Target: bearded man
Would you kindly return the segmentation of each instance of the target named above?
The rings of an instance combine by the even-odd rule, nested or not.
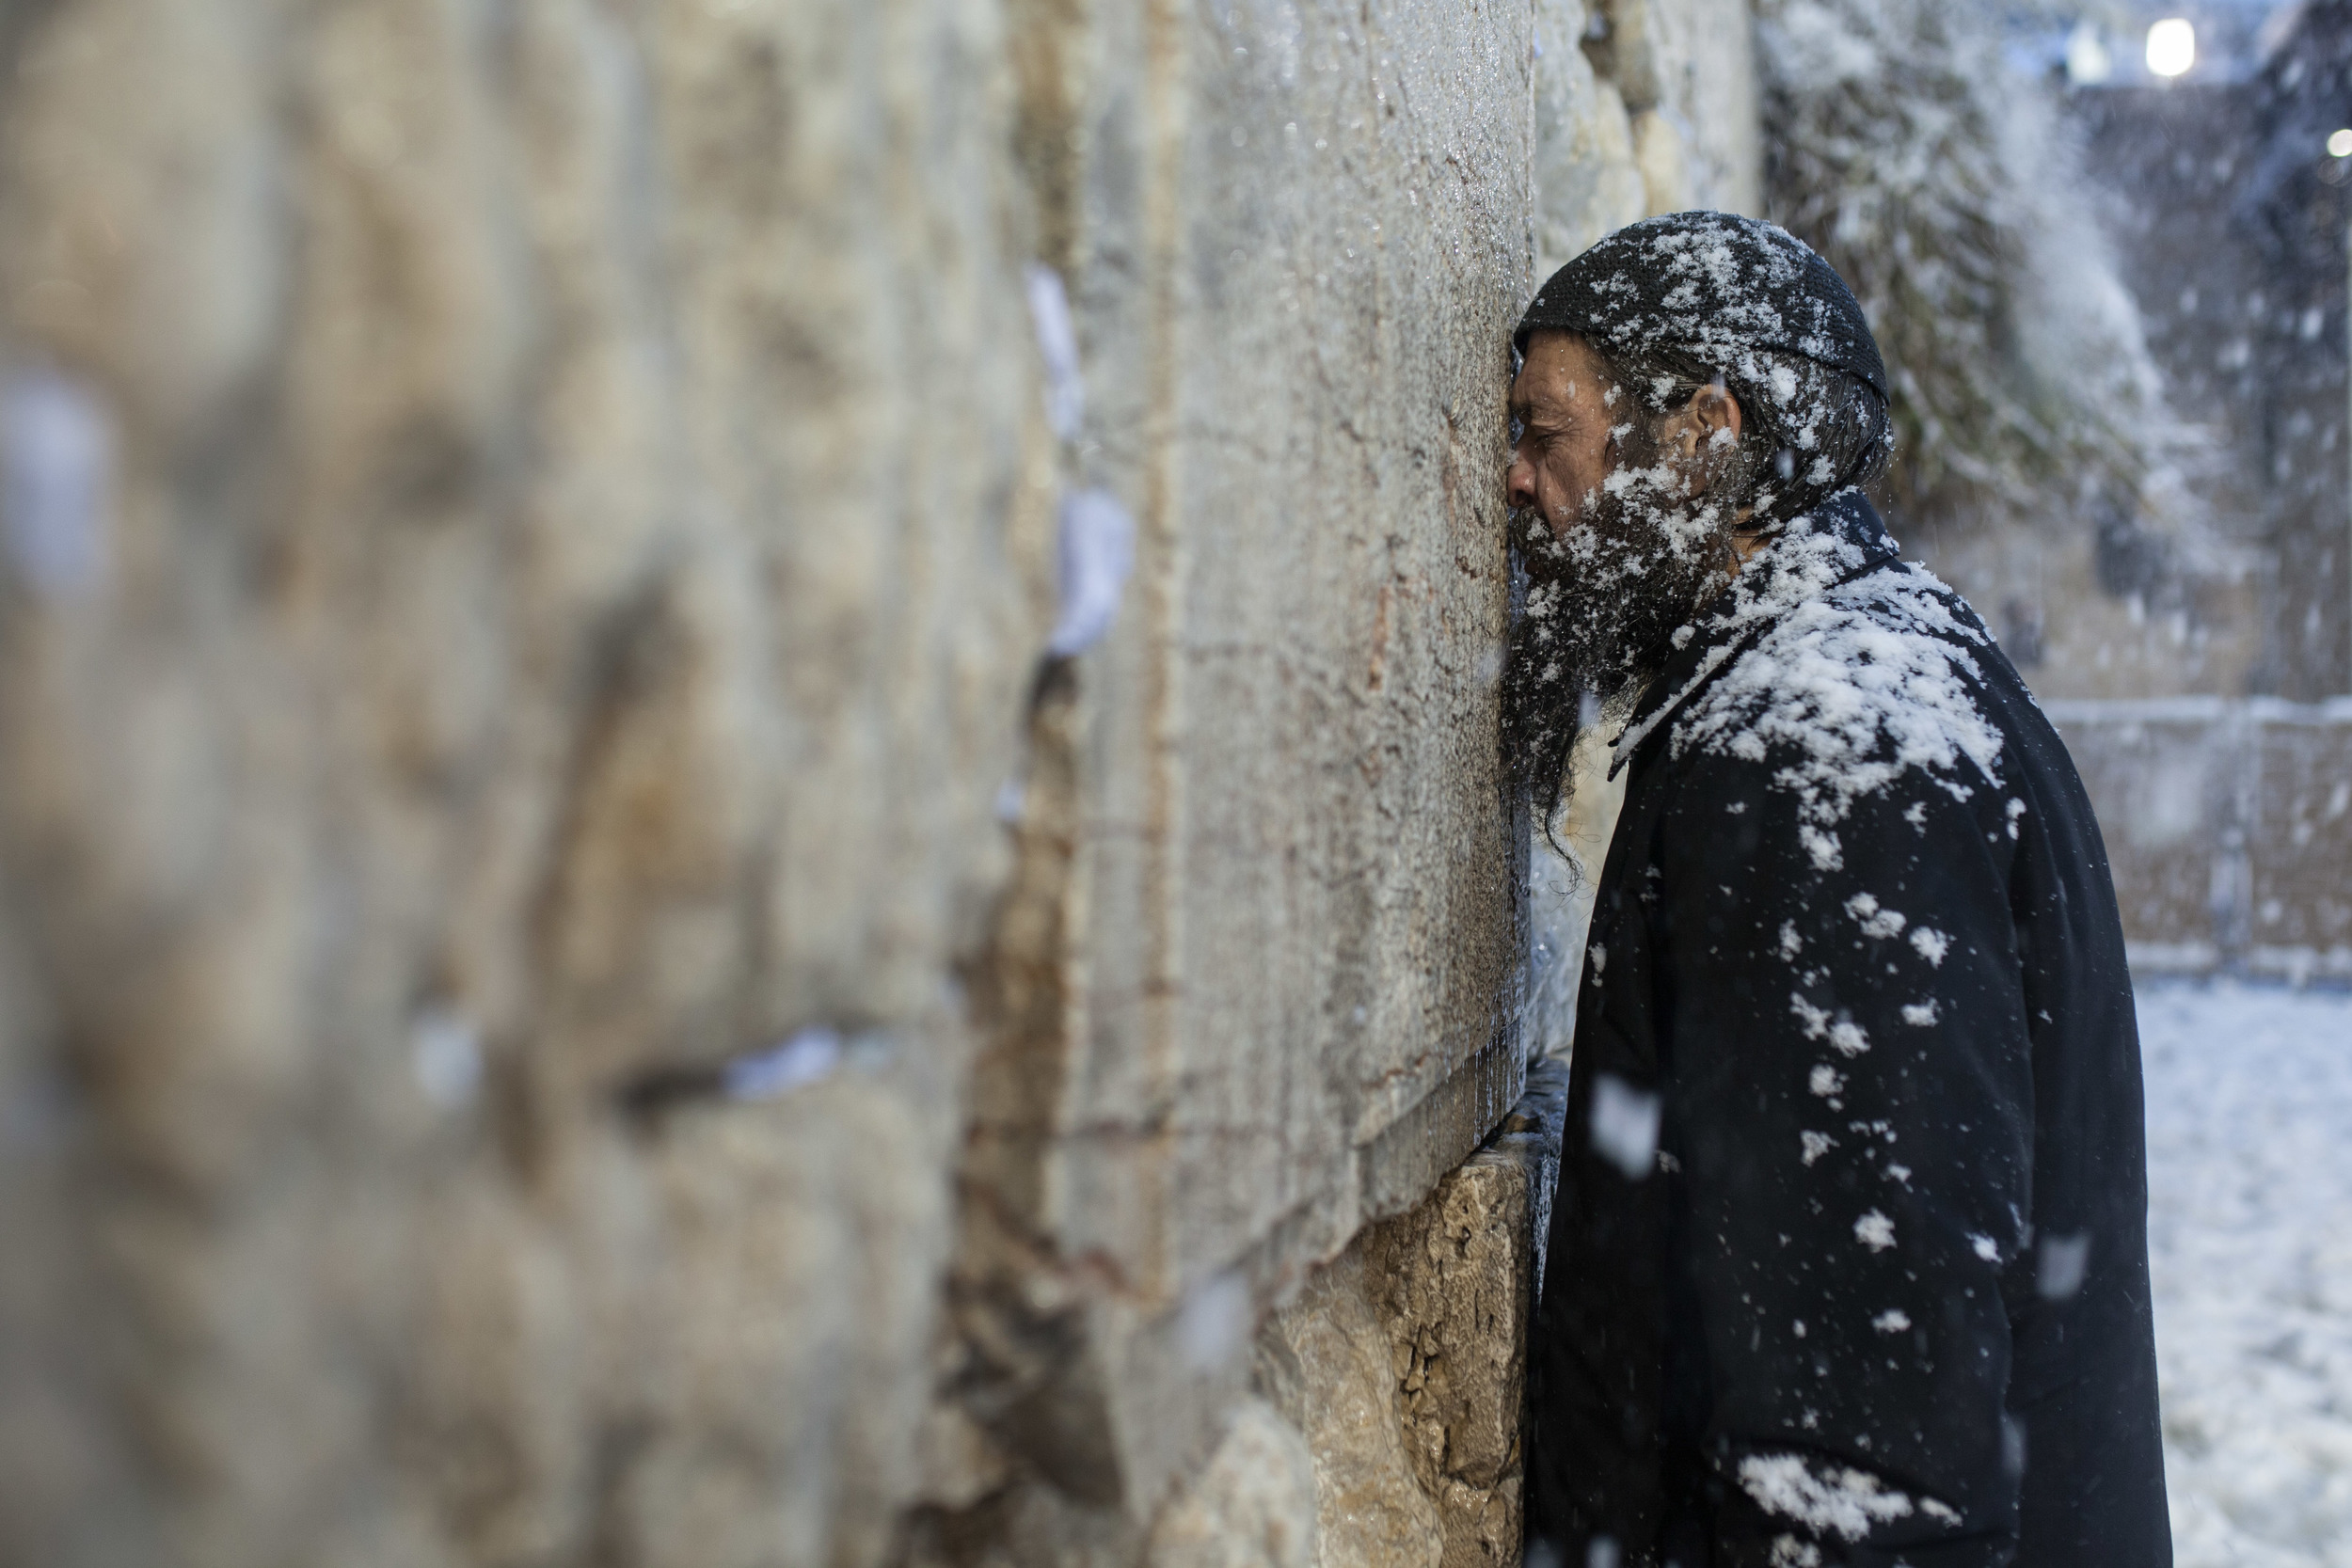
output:
[[[1975,612],[1897,547],[1863,493],[1889,455],[1886,372],[1855,299],[1823,261],[1778,228],[1720,214],[1680,214],[1620,230],[1552,277],[1520,324],[1509,495],[1531,588],[1505,684],[1507,732],[1547,824],[1560,809],[1578,728],[1605,720],[1627,792],[1599,880],[1576,1021],[1567,1130],[1531,1357],[1528,1560],[1573,1568],[1785,1568],[1828,1564],[2154,1568],[2169,1562],[2146,1264],[2143,1126],[2136,1025],[2115,895],[2090,806],[2058,736]]]

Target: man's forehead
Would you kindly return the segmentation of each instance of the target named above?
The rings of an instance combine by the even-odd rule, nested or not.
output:
[[[1523,350],[1524,360],[1528,364],[1562,362],[1573,356],[1576,350],[1583,345],[1581,337],[1562,329],[1546,327],[1535,329],[1528,335]]]
[[[1537,400],[1573,396],[1578,379],[1597,372],[1597,364],[1589,348],[1581,339],[1563,331],[1544,329],[1530,336],[1522,364],[1512,385],[1510,400],[1513,408],[1523,407]]]

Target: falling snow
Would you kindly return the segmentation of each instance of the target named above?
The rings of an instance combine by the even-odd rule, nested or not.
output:
[[[1856,1238],[1874,1251],[1883,1250],[1896,1244],[1893,1222],[1883,1212],[1874,1208],[1856,1220],[1853,1228]]]
[[[1909,1496],[1884,1487],[1878,1478],[1862,1471],[1827,1465],[1811,1465],[1800,1455],[1750,1456],[1742,1460],[1738,1472],[1742,1488],[1767,1512],[1797,1521],[1818,1531],[1834,1531],[1849,1540],[1860,1540],[1877,1523],[1906,1517],[1915,1511]]]

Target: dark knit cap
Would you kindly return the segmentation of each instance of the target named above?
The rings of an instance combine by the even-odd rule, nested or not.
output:
[[[1884,366],[1859,303],[1833,268],[1807,245],[1775,225],[1734,214],[1696,210],[1645,219],[1609,234],[1554,273],[1528,308],[1513,340],[1522,353],[1532,331],[1559,328],[1584,337],[1603,353],[1646,356],[1666,354],[1720,371],[1736,391],[1768,384],[1771,367],[1756,358],[1759,353],[1794,354],[1851,375],[1873,388],[1883,405],[1889,394]]]

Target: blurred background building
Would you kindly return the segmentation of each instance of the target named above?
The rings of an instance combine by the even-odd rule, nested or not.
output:
[[[1901,445],[1886,499],[1899,537],[1972,599],[2063,725],[2101,808],[2138,962],[2149,968],[2352,975],[2352,822],[2332,783],[2352,773],[2343,699],[2352,685],[2352,468],[2347,467],[2346,174],[2352,171],[2352,9],[2318,0],[1944,8],[1900,0],[1770,0],[1759,6],[1769,210],[1827,253],[1862,293],[1895,373]]]
[[[2112,523],[2101,536],[2101,587],[2188,617],[2231,656],[2185,690],[2285,700],[2116,712],[2067,710],[2102,785],[2143,963],[2201,969],[2232,962],[2272,974],[2352,975],[2352,829],[2344,789],[2352,768],[2352,486],[2347,486],[2346,237],[2352,230],[2352,8],[2331,0],[2213,6],[2172,12],[2194,26],[2195,56],[2169,79],[2149,71],[2150,52],[2128,47],[2133,31],[2163,20],[2145,7],[2078,24],[2055,69],[2074,122],[2174,408],[2199,439],[2187,490],[2211,533],[2212,565]],[[2245,585],[2233,594],[2210,588],[2235,573]]]

